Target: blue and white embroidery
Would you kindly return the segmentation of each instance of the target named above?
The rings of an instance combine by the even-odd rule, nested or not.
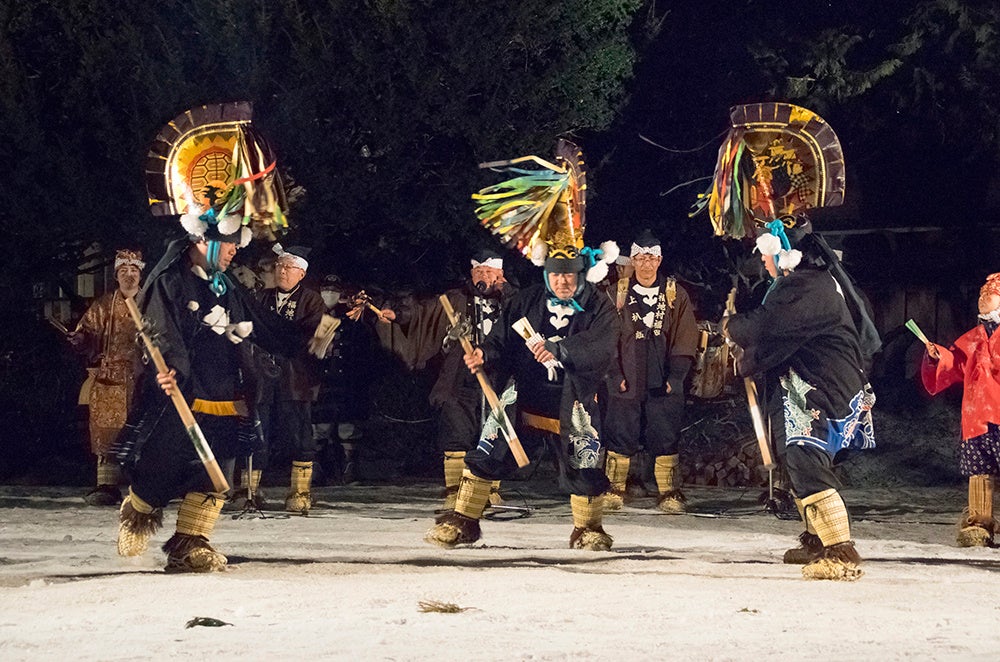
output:
[[[597,468],[599,464],[601,445],[596,428],[591,423],[591,417],[580,402],[576,401],[573,406],[571,417],[571,427],[568,435],[570,447],[569,462],[570,466],[575,469],[586,469]]]

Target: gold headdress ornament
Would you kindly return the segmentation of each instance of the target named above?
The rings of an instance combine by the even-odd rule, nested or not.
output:
[[[119,267],[129,265],[134,266],[141,270],[145,267],[145,263],[142,258],[143,258],[141,251],[132,249],[119,249],[116,253],[114,265],[115,272]]]
[[[981,296],[985,294],[994,294],[1000,296],[1000,273],[994,273],[987,276],[984,284],[981,288],[980,293]]]
[[[273,240],[276,233],[288,228],[285,196],[272,151],[263,137],[252,127],[252,106],[248,101],[200,106],[188,110],[171,120],[157,135],[147,155],[145,174],[149,202],[153,216],[180,215],[182,224],[191,235],[212,238],[237,238],[244,246],[251,234],[264,236]]]
[[[843,203],[845,186],[845,164],[840,142],[832,128],[816,113],[793,104],[772,102],[737,106],[730,111],[731,128],[719,152],[711,190],[699,196],[693,214],[707,207],[716,235],[737,238],[754,238],[760,225],[769,225],[784,216],[786,228],[796,215],[811,208],[837,206]]]
[[[805,213],[814,208],[838,206],[844,202],[846,175],[843,151],[837,135],[825,120],[810,110],[787,103],[770,102],[737,106],[730,110],[731,129],[719,151],[711,190],[699,196],[693,214],[707,207],[716,236],[756,239],[757,250],[771,257],[779,275],[795,269],[805,257],[800,247],[810,235],[814,258],[826,263],[838,283],[855,320],[864,356],[872,357],[882,343],[861,299],[835,253],[821,236],[814,234],[812,225]]]
[[[502,161],[482,163],[478,167],[513,173],[515,177],[483,189],[471,197],[478,203],[476,214],[482,225],[498,236],[504,244],[517,250],[538,266],[545,265],[547,270],[580,271],[587,269],[587,279],[596,283],[607,273],[607,263],[618,258],[618,249],[614,242],[606,242],[596,251],[584,246],[586,191],[586,172],[582,151],[573,143],[560,138],[555,146],[555,164],[533,155]],[[516,167],[529,162],[536,164],[541,168]]]

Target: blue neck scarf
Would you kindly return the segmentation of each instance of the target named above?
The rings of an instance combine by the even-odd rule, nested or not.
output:
[[[209,268],[209,288],[218,296],[225,294],[227,290],[227,284],[223,273],[219,268],[219,255],[221,248],[221,242],[214,240],[209,240],[206,256]]]
[[[582,287],[579,284],[577,290],[573,297],[566,299],[559,299],[552,290],[549,284],[549,271],[545,270],[543,273],[543,277],[546,290],[550,295],[548,298],[548,302],[553,305],[568,307],[570,307],[577,311],[583,311],[582,307],[575,299],[575,295],[581,291]],[[581,277],[579,274],[578,279]]]

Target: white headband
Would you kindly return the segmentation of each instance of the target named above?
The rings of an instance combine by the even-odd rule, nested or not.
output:
[[[474,259],[470,260],[472,268],[480,267],[482,266],[490,268],[502,270],[503,268],[503,258],[489,258],[483,262],[479,262]]]
[[[132,258],[116,258],[114,265],[114,269],[116,272],[118,268],[122,266],[129,265],[136,266],[140,270],[144,269],[145,265],[144,261]]]
[[[308,261],[300,256],[285,251],[280,243],[276,243],[272,249],[278,256],[278,262],[284,261],[289,262],[293,266],[300,268],[306,272],[308,268]]]
[[[638,254],[648,254],[656,256],[661,256],[661,249],[660,245],[650,246],[649,247],[643,246],[633,243],[631,247],[630,257],[636,256]]]

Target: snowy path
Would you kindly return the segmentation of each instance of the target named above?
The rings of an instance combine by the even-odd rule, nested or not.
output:
[[[808,582],[779,558],[800,530],[798,524],[758,512],[753,493],[702,488],[689,490],[691,509],[706,516],[657,514],[650,498],[607,518],[606,528],[616,539],[612,553],[592,553],[564,549],[572,526],[567,499],[514,484],[536,510],[529,519],[484,522],[484,540],[476,548],[445,551],[421,542],[438,501],[436,485],[322,488],[312,517],[220,521],[212,542],[230,557],[231,571],[211,576],[163,575],[159,547],[172,531],[176,507],[169,508],[154,548],[141,559],[120,559],[114,554],[115,512],[83,506],[77,488],[0,488],[0,660],[274,659],[453,660],[607,660],[996,659],[1000,635],[1000,550],[955,548],[954,525],[965,496],[964,489],[848,490],[844,496],[856,519],[855,534],[868,574],[856,583]],[[420,601],[452,602],[469,610],[453,614],[420,612]],[[184,628],[196,616],[217,618],[234,626]]]

